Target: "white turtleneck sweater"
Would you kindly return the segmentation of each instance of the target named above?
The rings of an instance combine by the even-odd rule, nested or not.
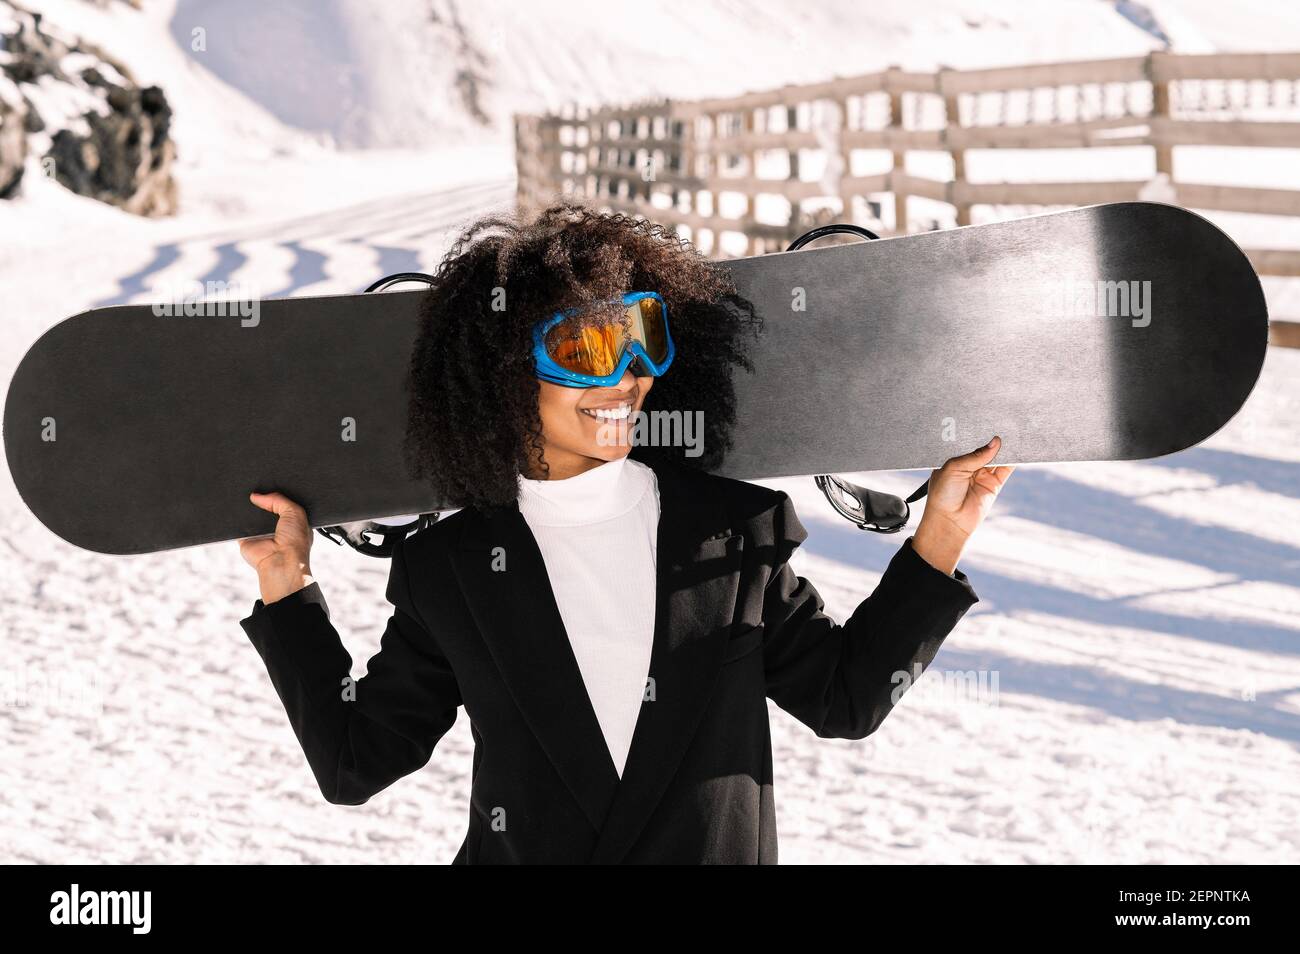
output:
[[[520,477],[519,507],[538,544],[571,646],[616,770],[622,776],[645,691],[654,633],[656,589],[656,546],[660,504],[656,476],[648,465],[623,457],[567,479],[533,480]]]

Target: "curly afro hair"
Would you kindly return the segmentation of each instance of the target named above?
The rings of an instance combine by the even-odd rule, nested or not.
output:
[[[638,446],[638,457],[657,455],[707,470],[716,467],[730,447],[735,414],[733,367],[752,371],[744,338],[758,333],[762,325],[751,304],[738,295],[726,271],[702,256],[689,242],[661,225],[562,201],[525,220],[507,214],[483,217],[464,230],[441,261],[424,303],[408,376],[409,410],[405,450],[414,475],[430,483],[444,502],[483,509],[510,507],[518,497],[518,475],[544,472],[532,334],[533,323],[561,309],[612,298],[627,291],[657,290],[666,302],[677,353],[671,369],[656,382],[642,409],[703,413],[703,454],[687,458],[682,447]]]

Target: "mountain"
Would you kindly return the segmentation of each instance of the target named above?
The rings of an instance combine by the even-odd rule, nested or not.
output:
[[[343,148],[421,148],[510,140],[513,112],[644,98],[718,96],[871,71],[895,64],[909,68],[966,67],[1141,54],[1161,43],[1099,0],[928,0],[793,2],[789,0],[533,0],[525,5],[507,0],[276,0],[158,0],[137,11],[117,2],[105,7],[76,0],[30,0],[59,24],[80,29],[164,88],[176,104],[179,124],[190,92],[200,93],[196,107],[208,106],[214,80],[246,104],[249,117],[272,118],[285,129]]]

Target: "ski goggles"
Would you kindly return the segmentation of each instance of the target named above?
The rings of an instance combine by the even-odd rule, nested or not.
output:
[[[616,385],[635,360],[648,375],[658,377],[666,372],[676,353],[669,331],[666,304],[657,292],[631,292],[614,299],[558,312],[534,326],[534,353],[537,377],[552,383],[572,387],[610,387]]]

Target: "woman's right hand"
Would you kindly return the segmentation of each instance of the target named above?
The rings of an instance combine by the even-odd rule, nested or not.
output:
[[[249,497],[253,504],[278,516],[274,534],[242,539],[240,543],[241,556],[257,571],[263,604],[271,604],[313,583],[309,563],[309,555],[313,537],[304,508],[280,493],[261,494],[253,493]]]

